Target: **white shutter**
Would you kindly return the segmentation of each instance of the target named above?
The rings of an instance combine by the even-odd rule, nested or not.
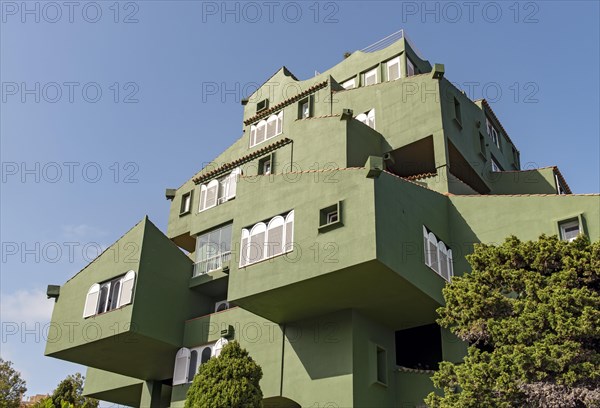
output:
[[[283,111],[280,111],[277,115],[277,133],[275,134],[279,134],[282,133],[283,129]]]
[[[88,291],[84,308],[83,317],[85,318],[96,314],[97,306],[100,290],[100,285],[96,283],[92,285]]]
[[[436,239],[434,234],[433,233],[429,233],[428,237],[429,245],[429,261],[430,261],[429,265],[434,271],[438,272],[439,270],[438,266],[437,245],[437,239]]]
[[[282,216],[275,217],[269,222],[267,232],[267,257],[276,256],[282,254],[284,242],[283,243],[284,233],[284,224],[285,222]]]
[[[250,147],[254,146],[256,143],[256,138],[257,130],[255,125],[252,125],[250,129]]]
[[[235,197],[236,193],[237,183],[239,176],[241,173],[241,169],[238,167],[233,170],[228,177],[229,177],[228,189],[226,197],[227,201]]]
[[[355,119],[365,124],[367,124],[367,115],[364,113],[360,113],[362,114],[357,115]]]
[[[121,287],[120,289],[121,293],[119,299],[118,307],[119,307],[132,303],[134,285],[136,276],[135,272],[131,270],[127,272],[122,281]]]
[[[284,246],[284,252],[289,252],[293,250],[294,223],[294,211],[291,211],[286,217],[284,235],[285,233]]]
[[[254,263],[260,261],[266,257],[265,245],[266,237],[266,232],[267,228],[265,224],[261,222],[254,225],[250,232],[250,242],[248,254],[248,263]]]
[[[267,120],[267,126],[266,139],[272,138],[273,137],[279,133],[278,130],[278,116],[276,115],[271,115]]]
[[[427,229],[423,226],[423,239],[424,259],[424,263],[429,266],[430,265],[428,247],[428,242],[429,244],[428,237],[428,233]]]
[[[206,196],[204,209],[208,209],[213,207],[216,206],[217,202],[218,191],[219,185],[219,181],[217,180],[212,180],[207,186],[206,192]]]
[[[450,249],[449,248],[447,252],[448,262],[448,270],[449,278],[450,282],[451,280],[454,275],[453,268],[453,261],[452,250]]]
[[[175,361],[175,364],[173,376],[173,385],[178,385],[188,383],[189,368],[191,353],[189,349],[185,348],[181,348],[177,353]]]
[[[241,235],[240,256],[240,267],[247,265],[248,261],[248,253],[249,239],[250,233],[247,229],[243,229]]]
[[[220,338],[215,344],[213,351],[213,355],[214,357],[218,357],[220,354],[223,348],[227,343],[228,345],[228,340],[225,338]]]
[[[206,198],[207,186],[203,184],[203,185],[200,186],[200,190],[199,207],[199,212],[203,211],[205,208],[205,202]]]
[[[414,74],[414,66],[412,62],[407,57],[407,76],[413,76]]]
[[[367,119],[366,124],[372,128],[375,129],[375,109],[371,109],[367,114]]]
[[[445,245],[442,241],[438,241],[438,252],[439,268],[439,272],[442,277],[447,280],[449,280],[448,271],[448,263],[447,250]]]
[[[392,81],[398,79],[400,76],[400,59],[401,58],[397,57],[387,62],[388,76],[388,81]]]
[[[258,144],[264,141],[266,133],[267,123],[265,120],[261,120],[258,124],[255,139],[255,144]]]

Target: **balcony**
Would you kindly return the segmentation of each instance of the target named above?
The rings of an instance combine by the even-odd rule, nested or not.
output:
[[[222,268],[224,263],[225,263],[231,259],[231,250],[223,253],[213,256],[205,260],[195,263],[193,271],[193,277],[195,277],[206,274],[206,273],[217,270]]]

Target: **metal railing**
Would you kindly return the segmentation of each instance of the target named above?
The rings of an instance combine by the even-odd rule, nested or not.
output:
[[[387,47],[402,38],[404,38],[411,48],[417,55],[420,59],[425,60],[423,55],[416,47],[413,43],[404,32],[402,28],[401,30],[391,34],[384,38],[366,47],[361,50],[363,52],[375,52]]]
[[[229,261],[231,258],[231,250],[214,256],[202,261],[198,262],[194,264],[193,277],[201,275],[214,270],[220,269],[225,261]]]

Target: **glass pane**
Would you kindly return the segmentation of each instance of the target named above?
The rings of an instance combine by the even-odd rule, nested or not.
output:
[[[232,224],[229,224],[221,229],[221,235],[220,240],[221,252],[228,252],[231,250],[232,228]]]

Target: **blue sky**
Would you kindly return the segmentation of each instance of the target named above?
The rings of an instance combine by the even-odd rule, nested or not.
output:
[[[558,165],[575,193],[591,193],[600,191],[599,67],[599,3],[595,1],[493,2],[332,1],[286,2],[115,1],[75,2],[71,9],[61,1],[54,3],[1,1],[0,78],[2,85],[0,124],[2,173],[1,194],[1,307],[2,333],[0,355],[12,361],[28,382],[29,394],[50,392],[65,375],[84,368],[44,357],[43,325],[48,322],[53,303],[44,297],[46,284],[62,284],[92,259],[99,249],[112,243],[146,214],[165,231],[170,202],[164,199],[164,188],[177,187],[241,135],[242,92],[269,78],[283,64],[303,80],[340,62],[345,52],[361,49],[402,28],[428,60],[445,64],[446,76],[476,99],[486,96],[519,150],[523,167]],[[209,85],[217,94],[202,93]]]

